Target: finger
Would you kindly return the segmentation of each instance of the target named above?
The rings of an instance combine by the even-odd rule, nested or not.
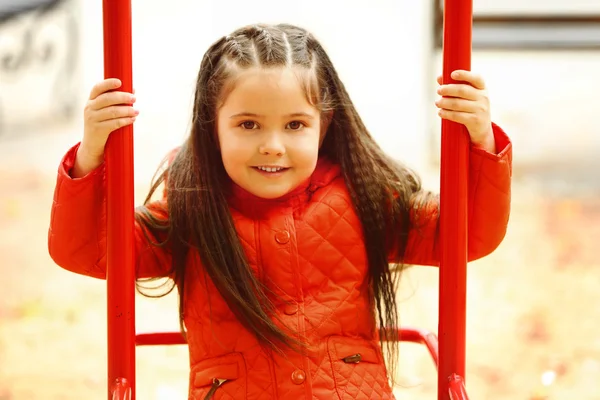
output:
[[[95,99],[90,102],[90,105],[93,110],[100,110],[104,108],[116,105],[130,105],[134,104],[136,100],[135,96],[131,93],[123,92],[110,92],[102,94]]]
[[[132,107],[126,106],[112,106],[110,107],[102,108],[91,115],[90,118],[96,122],[100,122],[127,117],[137,117],[140,112]]]
[[[437,83],[440,85],[444,84],[443,83],[443,75],[439,75],[437,78]]]
[[[466,125],[472,122],[475,114],[460,112],[441,109],[438,111],[438,115],[443,119],[444,119]]]
[[[111,79],[106,79],[96,84],[92,89],[90,93],[89,100],[93,100],[102,94],[111,90],[115,90],[121,86],[121,80],[114,78],[109,78]]]
[[[470,100],[466,100],[458,98],[444,98],[439,99],[435,102],[436,106],[442,109],[450,111],[455,111],[469,113],[475,113],[481,109],[477,102]]]
[[[449,97],[453,97],[465,99],[470,100],[477,100],[482,97],[482,93],[477,89],[467,84],[449,84],[440,86],[437,92],[440,96]]]
[[[476,88],[482,90],[486,88],[486,86],[482,76],[479,75],[470,71],[462,70],[457,70],[452,72],[451,77],[455,80],[465,82],[467,82]]]
[[[108,130],[110,133],[116,130],[132,124],[136,121],[136,117],[123,117],[125,118],[120,118],[104,121],[99,124],[99,128],[103,130]]]

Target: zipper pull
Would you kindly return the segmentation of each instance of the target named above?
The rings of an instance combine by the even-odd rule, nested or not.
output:
[[[361,354],[359,353],[352,355],[346,357],[342,359],[345,363],[352,364],[357,364],[361,362],[362,358]]]
[[[211,388],[204,398],[204,400],[210,400],[214,395],[216,391],[223,383],[227,381],[227,379],[222,379],[214,378],[213,381]]]

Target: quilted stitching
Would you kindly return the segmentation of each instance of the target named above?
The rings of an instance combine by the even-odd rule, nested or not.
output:
[[[362,230],[338,168],[321,159],[308,190],[301,190],[284,200],[270,203],[247,197],[232,197],[232,215],[251,267],[260,279],[284,300],[273,299],[279,317],[287,329],[307,341],[309,348],[303,355],[289,352],[283,356],[264,350],[236,319],[203,271],[198,255],[191,256],[186,287],[185,323],[188,331],[191,369],[208,358],[218,363],[232,353],[240,353],[244,357],[240,378],[225,384],[216,391],[213,399],[330,399],[335,396],[340,399],[393,399],[382,361],[345,364],[328,346],[329,338],[336,337],[350,345],[359,341],[370,343],[379,352],[366,284],[367,262]],[[50,254],[58,265],[74,272],[100,278],[105,277],[105,216],[102,166],[83,179],[71,180],[68,175],[77,146],[67,153],[60,166],[55,193],[48,240]],[[471,150],[469,185],[470,213],[469,260],[481,257],[494,250],[504,236],[510,210],[511,144],[501,128],[494,126],[497,147],[503,150],[496,156],[475,148]],[[415,264],[438,265],[437,233],[438,205],[435,201],[419,214],[410,217],[424,223],[410,232],[405,262]],[[170,265],[169,256],[145,243],[140,227],[136,226],[136,253],[139,277],[162,275]],[[202,399],[209,388],[194,388],[191,375],[189,399]],[[277,241],[277,233],[289,232],[289,241]],[[164,212],[164,204],[154,203],[154,212]],[[305,381],[298,381],[298,371],[304,372]]]

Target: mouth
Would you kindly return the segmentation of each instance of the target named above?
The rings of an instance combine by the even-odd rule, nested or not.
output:
[[[255,166],[257,167],[252,167],[255,171],[261,175],[266,178],[278,178],[284,175],[289,169],[289,167],[275,166]]]
[[[289,169],[288,167],[276,166],[254,166],[256,167],[251,167],[261,172],[270,173],[276,173],[285,171]]]

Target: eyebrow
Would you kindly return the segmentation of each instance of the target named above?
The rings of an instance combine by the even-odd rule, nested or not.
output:
[[[257,114],[246,112],[241,112],[243,113],[238,113],[231,116],[230,115],[230,119],[233,119],[243,117],[262,118],[265,116]],[[285,115],[284,117],[287,118],[303,117],[305,118],[314,119],[314,116],[303,112],[296,112],[298,113],[293,113]]]

